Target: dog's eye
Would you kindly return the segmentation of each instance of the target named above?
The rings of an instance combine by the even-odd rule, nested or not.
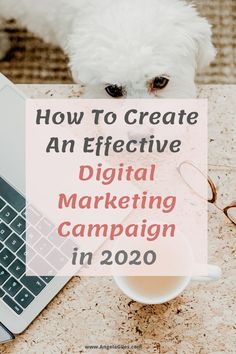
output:
[[[105,89],[108,94],[109,95],[114,98],[118,98],[123,96],[123,88],[116,85],[110,85],[105,88]]]
[[[170,80],[165,77],[156,77],[153,81],[153,89],[162,89],[166,87],[169,82],[169,81]]]

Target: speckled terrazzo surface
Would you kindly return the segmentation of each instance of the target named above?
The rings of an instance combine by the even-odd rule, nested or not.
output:
[[[222,279],[213,283],[192,283],[180,297],[164,305],[146,306],[134,302],[122,295],[111,278],[74,278],[33,323],[25,333],[17,337],[14,342],[0,346],[0,354],[52,354],[82,353],[137,354],[157,353],[178,354],[205,354],[236,353],[236,229],[216,207],[209,205],[209,262],[221,266],[223,273]],[[236,170],[229,166],[236,166],[236,86],[203,86],[199,88],[199,96],[209,99],[209,174],[216,184],[218,192],[218,205],[225,206],[236,199]],[[79,89],[75,86],[20,86],[30,97],[75,97],[79,95]],[[102,345],[142,345],[141,349],[130,350],[126,349],[117,350],[85,349],[85,345]]]

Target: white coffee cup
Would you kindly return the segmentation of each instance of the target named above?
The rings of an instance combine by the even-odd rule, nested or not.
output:
[[[182,276],[115,276],[114,279],[117,285],[123,293],[132,299],[138,302],[145,304],[161,304],[169,301],[175,298],[183,292],[190,282],[192,280],[203,281],[207,281],[218,280],[221,275],[221,270],[218,266],[212,265],[208,265],[208,275],[200,277]]]

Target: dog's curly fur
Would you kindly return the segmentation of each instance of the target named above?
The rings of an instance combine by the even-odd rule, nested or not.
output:
[[[108,97],[105,88],[108,84],[122,86],[125,97],[132,98],[158,97],[163,98],[186,98],[195,96],[195,74],[197,69],[201,69],[209,64],[215,56],[215,50],[211,42],[211,27],[205,19],[200,17],[194,7],[181,0],[55,0],[0,0],[0,16],[5,19],[13,18],[46,41],[60,46],[68,54],[70,61],[70,66],[75,82],[81,82],[87,86],[86,97]],[[170,81],[164,89],[150,90],[149,85],[155,77],[167,77]],[[9,49],[5,38],[0,36],[0,55]]]

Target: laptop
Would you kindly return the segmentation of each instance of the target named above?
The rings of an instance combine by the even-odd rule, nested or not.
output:
[[[26,211],[25,187],[25,95],[13,85],[10,81],[0,74],[0,344],[14,339],[16,335],[24,331],[29,325],[46,306],[65,285],[72,277],[45,276],[25,276],[26,268],[25,264],[26,256],[26,246],[25,242],[26,220],[25,209]],[[39,236],[42,228],[36,226],[42,224],[45,216],[32,207],[31,210],[30,226],[27,219],[27,227],[33,226]],[[59,254],[63,260],[68,259],[69,255],[63,245],[64,240],[58,239],[57,244],[51,245],[51,254]],[[34,257],[36,250],[32,249],[30,257]],[[51,230],[52,234],[56,230]]]

